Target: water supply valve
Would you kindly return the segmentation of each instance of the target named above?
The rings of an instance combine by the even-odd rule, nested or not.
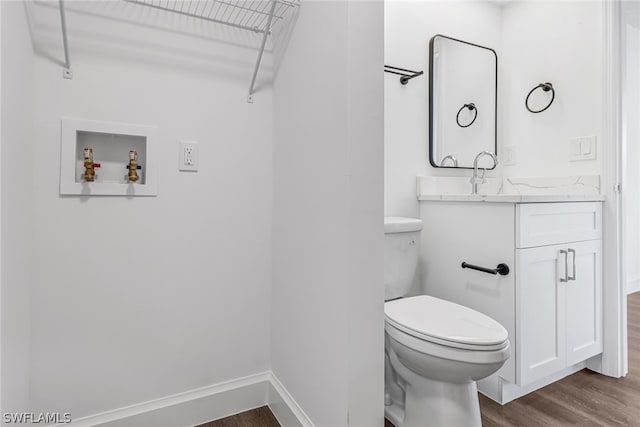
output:
[[[134,183],[138,181],[139,177],[136,171],[142,168],[139,164],[138,166],[137,150],[129,150],[129,164],[126,166],[129,171],[127,177],[128,181]]]
[[[95,173],[95,168],[100,168],[100,163],[94,163],[93,158],[93,151],[91,147],[84,147],[84,164],[85,172],[83,175],[84,180],[87,182],[94,182],[97,176]]]

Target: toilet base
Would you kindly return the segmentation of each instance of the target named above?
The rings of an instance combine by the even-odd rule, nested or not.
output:
[[[393,404],[386,406],[384,412],[385,418],[391,422],[395,426],[401,426],[404,416],[404,408],[397,403],[393,403]]]
[[[476,383],[472,382],[464,384],[455,384],[436,381],[425,381],[418,387],[412,386],[407,388],[405,396],[405,408],[396,403],[385,407],[385,417],[397,427],[482,427]]]
[[[392,405],[385,407],[385,414],[396,427],[482,427],[481,418],[476,381],[451,382],[441,381],[419,375],[401,364],[395,352],[391,350],[389,357],[392,366],[400,377],[404,379],[404,408],[399,401]]]
[[[418,387],[414,384],[406,389],[405,408],[405,417],[400,427],[437,426],[481,427],[481,418],[476,383],[472,381],[465,384],[456,384],[427,380]]]

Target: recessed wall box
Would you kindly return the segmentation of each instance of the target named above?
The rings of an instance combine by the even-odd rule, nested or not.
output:
[[[157,196],[157,187],[155,165],[155,158],[152,151],[157,127],[70,118],[62,118],[60,194],[89,196],[96,195],[133,196]],[[101,166],[96,171],[93,181],[89,182],[85,179],[85,148],[91,148],[93,152],[93,160]],[[129,178],[130,153],[133,149],[137,152],[137,181],[132,182]]]

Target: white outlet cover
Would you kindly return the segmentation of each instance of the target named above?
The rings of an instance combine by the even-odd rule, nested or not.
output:
[[[515,165],[517,161],[517,153],[516,146],[514,145],[506,145],[508,146],[504,146],[502,164],[505,166]]]
[[[181,141],[179,144],[179,171],[198,171],[199,155],[198,143],[194,141]]]

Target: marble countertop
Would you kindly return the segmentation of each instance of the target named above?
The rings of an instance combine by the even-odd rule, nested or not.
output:
[[[517,194],[496,194],[482,195],[460,194],[422,194],[418,196],[418,200],[423,201],[453,201],[476,202],[509,203],[541,203],[564,202],[599,202],[605,200],[605,196],[597,194],[538,194],[521,195]]]

